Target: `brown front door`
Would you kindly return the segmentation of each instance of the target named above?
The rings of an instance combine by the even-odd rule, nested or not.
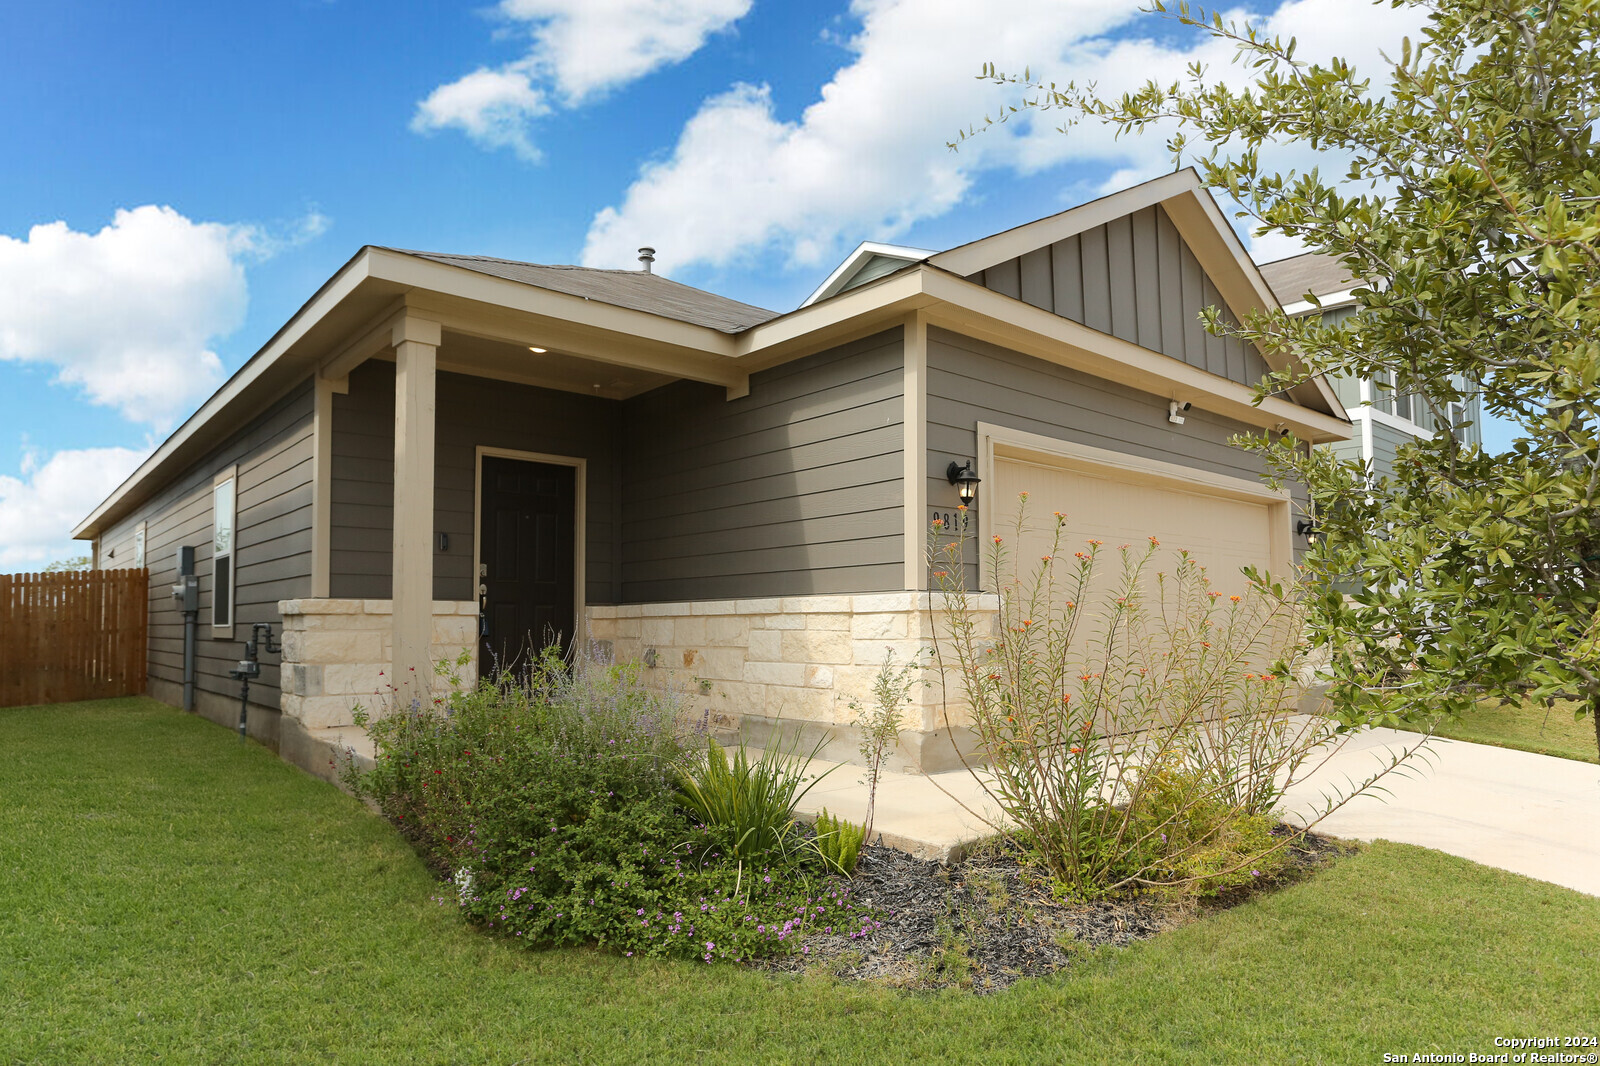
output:
[[[483,591],[481,665],[484,671],[512,670],[520,672],[540,649],[554,644],[569,649],[575,629],[575,526],[576,468],[486,455],[482,460],[480,552],[480,582]]]

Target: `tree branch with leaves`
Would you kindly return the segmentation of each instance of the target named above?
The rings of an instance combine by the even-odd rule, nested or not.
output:
[[[1593,715],[1600,748],[1600,241],[1600,0],[1392,0],[1426,13],[1426,27],[1374,72],[1359,72],[1344,60],[1306,61],[1296,44],[1188,4],[1153,9],[1234,46],[1243,85],[1191,66],[1186,78],[1109,98],[1091,84],[1058,85],[986,68],[982,77],[1018,87],[1022,99],[996,122],[1027,112],[1059,112],[1063,134],[1081,122],[1105,122],[1120,136],[1164,135],[1175,165],[1189,165],[1262,234],[1286,235],[1338,260],[1354,280],[1358,313],[1335,324],[1269,309],[1234,327],[1208,311],[1208,329],[1236,334],[1292,369],[1271,374],[1260,386],[1261,395],[1282,391],[1313,373],[1369,378],[1420,398],[1444,430],[1402,448],[1388,477],[1285,438],[1253,437],[1239,442],[1262,453],[1275,477],[1308,485],[1323,536],[1304,564],[1316,590],[1312,632],[1330,656],[1334,704],[1348,721],[1392,723],[1440,711],[1457,712],[1484,698],[1576,701],[1577,713]],[[1516,429],[1510,450],[1492,456],[1448,426],[1453,405],[1473,396]],[[1312,148],[1330,168],[1276,171],[1269,162],[1286,143]]]

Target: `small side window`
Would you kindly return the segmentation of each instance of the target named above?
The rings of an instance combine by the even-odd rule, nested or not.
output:
[[[141,523],[134,533],[133,562],[133,568],[142,568],[146,566],[146,543],[147,527],[145,523]]]
[[[215,484],[213,505],[214,529],[212,552],[213,568],[212,620],[214,628],[232,629],[234,609],[234,579],[235,478],[229,477]]]

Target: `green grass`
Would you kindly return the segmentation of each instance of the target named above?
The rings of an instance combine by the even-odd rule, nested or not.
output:
[[[1023,983],[1003,995],[911,994],[811,977],[778,979],[732,967],[642,962],[585,951],[533,951],[474,933],[429,898],[439,891],[391,829],[351,799],[211,724],[142,699],[0,711],[0,1064],[31,1063],[907,1062],[1278,1063],[1373,1063],[1386,1051],[1490,1051],[1496,1034],[1597,1033],[1592,975],[1600,965],[1600,900],[1413,847],[1377,844],[1310,881],[1129,949],[1097,953],[1074,974]]]
[[[1441,718],[1433,725],[1437,734],[1444,737],[1594,763],[1599,762],[1593,722],[1589,717],[1574,720],[1571,703],[1561,702],[1552,710],[1531,704],[1501,706],[1493,703],[1485,703],[1457,719]]]

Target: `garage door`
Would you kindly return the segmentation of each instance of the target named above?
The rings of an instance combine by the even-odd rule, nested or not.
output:
[[[1275,521],[1288,521],[1281,500],[1193,485],[1168,476],[1150,475],[1052,457],[1025,458],[996,454],[990,499],[993,532],[1013,541],[1016,527],[1018,493],[1028,492],[1027,525],[1015,559],[1033,562],[1049,550],[1057,510],[1067,517],[1061,554],[1082,550],[1084,540],[1097,539],[1103,542],[1097,587],[1115,580],[1121,570],[1116,548],[1125,543],[1142,552],[1152,535],[1161,542],[1153,569],[1172,570],[1175,549],[1186,549],[1206,569],[1214,590],[1227,594],[1242,592],[1247,583],[1240,569],[1250,564],[1279,575],[1288,561],[1274,556],[1286,543],[1287,530],[1275,530]]]

